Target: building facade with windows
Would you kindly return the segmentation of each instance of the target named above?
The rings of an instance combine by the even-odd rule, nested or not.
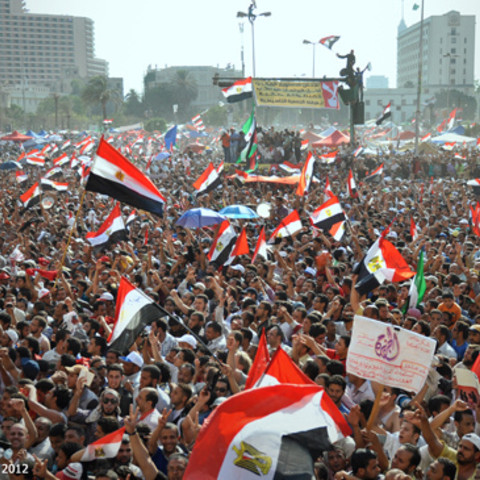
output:
[[[44,86],[51,87],[61,78],[62,72],[74,67],[80,77],[86,78],[98,75],[108,75],[108,62],[95,57],[93,21],[87,18],[64,15],[35,14],[29,13],[24,0],[0,0],[0,85],[5,86],[27,85],[32,86]]]

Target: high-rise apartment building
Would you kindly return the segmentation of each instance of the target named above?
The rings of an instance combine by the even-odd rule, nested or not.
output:
[[[474,85],[475,17],[471,15],[462,15],[457,11],[451,11],[443,15],[429,17],[424,20],[423,37],[423,51],[422,86],[427,87],[455,88],[467,94],[473,93]],[[397,48],[397,88],[413,85],[417,85],[418,76],[419,54],[420,22],[407,28],[403,20],[398,29]]]
[[[25,0],[0,0],[0,85],[6,86],[25,85],[51,86],[61,78],[63,72],[73,68],[77,71],[79,76],[86,78],[98,75],[108,75],[108,63],[104,60],[95,58],[94,49],[94,42],[93,21],[87,18],[64,15],[34,14],[27,12]]]

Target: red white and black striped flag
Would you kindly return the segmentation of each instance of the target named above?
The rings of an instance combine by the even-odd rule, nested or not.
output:
[[[97,232],[87,232],[86,237],[87,241],[93,246],[95,251],[98,252],[112,244],[114,244],[127,239],[127,236],[124,222],[121,213],[118,201],[115,206],[100,228]]]
[[[390,117],[391,117],[391,103],[390,101],[386,107],[385,107],[381,116],[377,119],[376,124],[378,126],[385,120]]]

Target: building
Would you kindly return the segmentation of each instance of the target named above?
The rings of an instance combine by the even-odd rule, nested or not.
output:
[[[63,72],[74,68],[76,73],[83,79],[97,75],[108,75],[108,64],[105,60],[97,59],[94,53],[94,44],[93,21],[87,18],[62,15],[34,14],[27,12],[25,0],[0,0],[0,84],[12,86],[20,85],[52,87],[60,78]]]
[[[474,91],[475,37],[475,15],[462,15],[457,11],[452,11],[440,16],[432,16],[424,20],[423,37],[423,60],[422,85],[426,87],[434,87],[438,89],[455,88],[471,96]],[[418,82],[420,22],[406,28],[403,18],[398,30],[397,45],[397,87],[416,86]]]
[[[378,89],[380,88],[384,89],[388,89],[389,87],[389,81],[388,77],[381,75],[370,75],[366,80],[366,88],[369,89]]]
[[[46,98],[50,96],[51,92],[47,86],[37,85],[26,85],[24,86],[18,84],[4,87],[5,93],[9,94],[11,103],[12,104],[20,106],[25,112],[31,114],[35,113],[39,104]]]
[[[188,71],[191,77],[196,83],[198,91],[197,97],[192,103],[192,108],[196,109],[199,113],[204,110],[217,105],[219,101],[224,101],[225,99],[219,87],[214,85],[212,81],[213,77],[217,74],[223,78],[243,78],[241,71],[229,66],[225,68],[206,66],[176,66],[166,67],[163,69],[159,69],[149,66],[145,80],[145,90],[149,89],[164,83],[169,83],[173,81],[176,72],[182,70]]]

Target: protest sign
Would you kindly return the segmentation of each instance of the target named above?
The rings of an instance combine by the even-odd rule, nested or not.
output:
[[[458,393],[458,397],[465,402],[472,408],[475,409],[478,404],[478,401],[480,397],[480,385],[477,377],[475,373],[466,369],[456,369],[455,376],[457,384]]]
[[[354,319],[354,323],[351,342],[347,359],[347,372],[369,380],[373,380],[386,386],[400,388],[410,392],[416,392],[420,391],[426,380],[433,357],[436,344],[434,340],[402,328],[356,315]]]

